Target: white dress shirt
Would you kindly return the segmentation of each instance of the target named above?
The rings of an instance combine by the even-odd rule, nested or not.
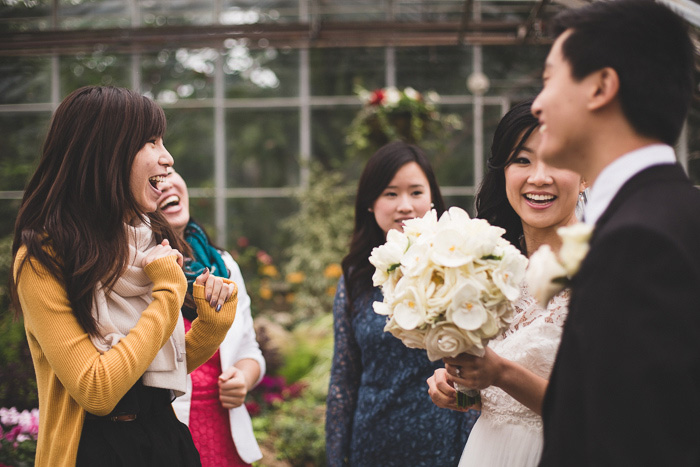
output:
[[[676,163],[675,153],[672,147],[662,144],[653,144],[630,152],[620,157],[604,168],[597,178],[590,191],[584,213],[584,223],[594,225],[607,208],[612,200],[624,184],[638,173],[652,166]]]

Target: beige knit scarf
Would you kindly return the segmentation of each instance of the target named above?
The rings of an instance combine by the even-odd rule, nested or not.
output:
[[[91,338],[94,345],[103,354],[118,343],[136,324],[142,313],[153,300],[152,295],[153,284],[141,266],[143,258],[156,246],[155,237],[149,225],[142,223],[136,226],[127,225],[129,240],[129,261],[125,271],[115,284],[111,292],[107,293],[102,284],[98,283],[93,299],[92,316],[96,319],[101,335]],[[142,380],[144,385],[154,387],[170,389],[178,396],[182,395],[186,390],[185,331],[182,315],[180,315],[175,330],[169,340],[160,350],[144,374]]]

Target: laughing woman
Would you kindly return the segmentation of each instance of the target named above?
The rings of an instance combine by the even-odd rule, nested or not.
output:
[[[199,456],[186,426],[176,419],[170,399],[185,392],[187,374],[214,354],[234,319],[237,299],[236,285],[204,272],[195,282],[194,295],[200,320],[186,335],[180,312],[187,286],[179,250],[186,247],[157,212],[158,186],[174,161],[162,143],[166,124],[162,109],[149,99],[125,89],[109,87],[84,87],[73,92],[56,108],[37,169],[27,186],[15,227],[13,247],[14,272],[11,290],[16,309],[22,314],[37,378],[41,414],[36,459],[36,466],[199,466]]]
[[[437,370],[428,381],[430,396],[437,406],[457,410],[454,383],[482,390],[482,412],[471,433],[460,461],[459,467],[534,467],[539,461],[542,450],[542,431],[541,406],[568,309],[568,290],[562,291],[550,301],[546,308],[540,307],[523,283],[510,327],[500,336],[489,343],[483,358],[466,354],[444,359],[447,368]],[[577,222],[576,213],[577,204],[585,188],[582,178],[576,173],[550,166],[541,159],[538,150],[541,137],[537,120],[530,112],[532,99],[515,105],[502,119],[495,132],[488,169],[476,198],[477,216],[505,229],[505,237],[529,257],[539,246],[547,244],[556,252],[562,244],[556,229]]]

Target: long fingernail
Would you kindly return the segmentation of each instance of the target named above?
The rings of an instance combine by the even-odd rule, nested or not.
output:
[[[210,305],[213,309],[215,307],[216,301],[212,301],[214,300],[210,301]]]
[[[222,305],[220,304],[219,303],[216,307],[216,311],[219,312],[221,309]]]
[[[208,295],[207,293],[206,300],[210,302],[211,306],[213,306],[211,298],[211,294],[209,293]]]

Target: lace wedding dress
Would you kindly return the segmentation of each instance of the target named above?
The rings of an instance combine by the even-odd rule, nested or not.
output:
[[[542,421],[541,417],[511,397],[499,388],[492,386],[481,391],[482,403],[482,412],[471,432],[459,463],[460,467],[518,467],[537,466],[542,450]],[[569,291],[565,290],[551,300],[546,310],[542,309],[523,285],[521,297],[515,304],[515,313],[511,326],[503,335],[491,341],[488,346],[500,356],[517,363],[544,378],[549,378],[560,339],[562,328],[568,311]]]

